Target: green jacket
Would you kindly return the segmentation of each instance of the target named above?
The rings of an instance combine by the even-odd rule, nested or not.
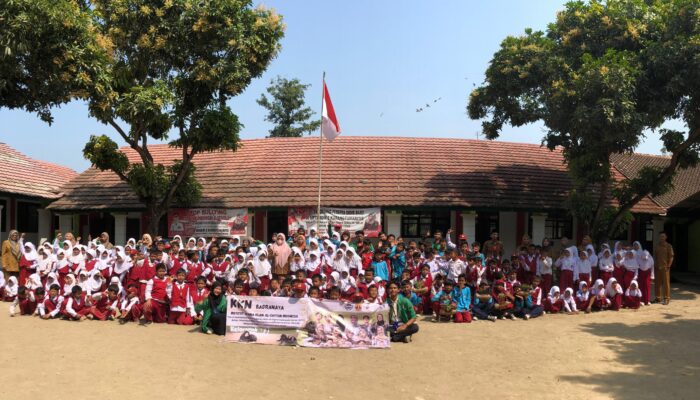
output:
[[[202,301],[202,302],[195,304],[195,311],[198,312],[204,311],[201,324],[201,330],[206,333],[209,328],[209,322],[211,318],[212,314],[212,309],[209,303],[209,296]],[[226,313],[227,305],[226,296],[222,295],[221,301],[216,307],[218,311],[222,313]]]
[[[416,318],[416,314],[411,301],[404,297],[399,295],[397,299],[397,306],[398,318],[402,323],[406,323],[411,319]],[[389,311],[390,322],[394,320],[393,315],[393,308],[391,303],[391,299],[387,298],[387,302],[390,306]]]

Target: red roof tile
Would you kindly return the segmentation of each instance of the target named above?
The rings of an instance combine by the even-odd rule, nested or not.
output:
[[[370,206],[392,207],[435,206],[536,210],[541,209],[561,209],[571,185],[560,150],[552,152],[538,145],[492,141],[453,139],[341,136],[333,142],[324,144],[322,205],[351,207]],[[198,207],[268,207],[315,206],[317,201],[318,179],[318,137],[243,140],[241,149],[235,152],[198,154],[195,158],[196,175],[203,187],[203,195]],[[65,196],[51,205],[54,210],[137,209],[144,208],[129,188],[112,173],[91,168],[66,185]],[[169,163],[181,153],[164,145],[155,145],[150,148],[156,162]],[[664,212],[649,199],[641,204],[638,212]],[[124,152],[133,160],[137,160],[135,152],[125,147]]]
[[[77,173],[69,168],[43,161],[32,159],[21,153],[4,143],[0,143],[0,192],[50,199],[56,199],[60,197],[60,187],[78,175]]]
[[[655,201],[665,208],[670,208],[699,193],[700,193],[700,165],[695,167],[679,170],[676,174],[673,180],[673,188],[668,192],[662,195],[653,197]],[[636,177],[641,169],[646,166],[665,167],[670,163],[670,157],[658,155],[638,154],[615,154],[612,159],[614,166],[625,176],[631,178]]]

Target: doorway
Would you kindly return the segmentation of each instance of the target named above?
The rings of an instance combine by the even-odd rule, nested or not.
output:
[[[264,241],[270,240],[273,233],[284,233],[286,237],[288,233],[288,213],[286,209],[279,209],[275,210],[267,210],[267,231],[270,237],[268,238],[264,238]]]

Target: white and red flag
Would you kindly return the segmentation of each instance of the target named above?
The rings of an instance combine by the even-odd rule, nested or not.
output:
[[[328,141],[333,141],[341,132],[340,128],[327,87],[324,79],[323,85],[323,89],[322,120],[321,132],[326,137]]]

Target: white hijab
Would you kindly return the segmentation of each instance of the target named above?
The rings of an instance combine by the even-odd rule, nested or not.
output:
[[[613,297],[618,294],[622,294],[623,293],[622,289],[620,285],[615,278],[611,277],[608,281],[606,288],[606,295],[609,297]]]
[[[19,287],[17,278],[14,276],[10,276],[10,277],[6,286],[5,285],[5,289],[6,291],[8,296],[17,296],[18,291],[18,287]]]
[[[625,296],[640,297],[642,296],[641,289],[640,291],[639,286],[637,280],[632,280],[630,284],[630,285],[625,292]],[[634,289],[631,288],[634,286]]]
[[[24,256],[25,260],[31,263],[39,260],[39,256],[35,246],[32,242],[26,242],[25,241],[24,246],[29,248],[31,250],[24,252]]]

